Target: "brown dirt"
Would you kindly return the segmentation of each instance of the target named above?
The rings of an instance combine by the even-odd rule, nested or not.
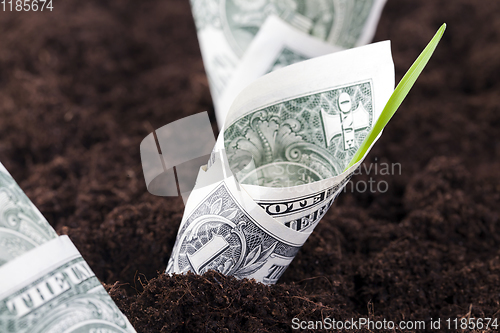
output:
[[[0,159],[60,234],[68,234],[101,280],[108,284],[111,294],[139,332],[291,332],[292,317],[314,321],[328,316],[343,319],[366,317],[391,320],[414,319],[428,321],[432,318],[498,317],[500,309],[500,130],[500,1],[454,0],[388,0],[375,40],[391,39],[398,81],[441,24],[448,23],[448,29],[432,60],[369,156],[367,162],[401,163],[401,175],[357,175],[352,181],[386,181],[390,189],[385,193],[344,193],[317,228],[277,285],[269,287],[251,281],[239,281],[216,274],[167,277],[163,275],[183,212],[182,200],[155,197],[146,192],[139,155],[139,142],[154,129],[185,116],[207,110],[214,116],[188,0],[54,2],[53,13],[0,13]]]

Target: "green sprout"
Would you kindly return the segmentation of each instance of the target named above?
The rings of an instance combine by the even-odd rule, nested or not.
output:
[[[442,37],[446,28],[446,24],[443,24],[436,33],[432,39],[416,60],[409,69],[395,89],[384,108],[380,116],[373,127],[368,134],[353,157],[346,170],[355,164],[363,158],[374,141],[379,135],[397,110],[405,98],[415,82],[428,62]]]

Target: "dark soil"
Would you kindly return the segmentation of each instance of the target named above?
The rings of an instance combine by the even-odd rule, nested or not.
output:
[[[98,276],[110,288],[111,294],[139,332],[291,332],[292,318],[315,321],[327,317],[345,320],[362,317],[383,320],[425,320],[428,332],[430,318],[499,317],[500,305],[500,96],[500,2],[496,0],[389,0],[383,13],[375,40],[391,39],[398,81],[442,23],[447,22],[449,28],[425,71],[367,159],[368,163],[400,163],[401,175],[362,174],[353,178],[354,185],[371,179],[389,184],[386,193],[343,193],[305,245],[277,285],[268,287],[251,281],[240,281],[213,273],[170,277],[163,275],[183,211],[182,200],[156,197],[146,192],[139,155],[139,143],[151,130],[188,115],[207,110],[215,120],[188,0],[108,1],[89,0],[85,1],[54,1],[54,12],[0,12],[0,160],[60,234],[68,234]]]

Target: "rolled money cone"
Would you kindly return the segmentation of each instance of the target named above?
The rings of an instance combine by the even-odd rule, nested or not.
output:
[[[58,237],[56,233],[45,218],[24,193],[2,164],[0,162],[0,332],[33,333],[83,332],[100,331],[118,333],[130,333],[135,331],[127,319],[116,306],[90,268],[67,236]]]
[[[131,333],[135,331],[126,317],[122,314],[83,258],[67,236],[60,236],[49,241],[40,246],[35,250],[31,251],[0,267],[0,276],[2,280],[0,287],[0,332],[33,333],[96,332]]]
[[[333,202],[362,160],[345,170],[352,157],[383,109],[394,88],[394,69],[389,41],[332,54],[293,65],[269,74],[255,81],[238,96],[232,106],[208,164],[200,169],[196,185],[187,201],[184,214],[166,273],[183,273],[190,271],[201,274],[211,269],[240,278],[252,278],[267,284],[276,283]]]
[[[0,266],[58,236],[48,222],[21,189],[2,164],[0,162]]]
[[[229,109],[232,103],[241,91],[251,83],[260,77],[266,74],[276,70],[301,61],[340,51],[344,48],[327,43],[300,30],[292,26],[285,21],[274,15],[270,15],[261,27],[252,42],[246,50],[237,67],[233,72],[224,90],[220,96],[216,101],[216,114],[220,127],[222,124],[222,120],[226,118]]]
[[[191,0],[191,5],[201,51],[219,126],[222,127],[226,110],[219,105],[221,97],[225,90],[232,83],[232,77],[235,71],[239,69],[241,60],[252,45],[257,34],[268,18],[272,16],[278,17],[288,25],[294,29],[311,36],[320,42],[341,48],[351,48],[369,43],[372,39],[386,0],[313,0],[281,1],[265,0],[261,1],[243,0]],[[303,47],[289,49],[296,55],[288,59],[300,61],[308,58],[310,44],[305,43]],[[276,36],[275,43],[280,45],[288,36]],[[259,49],[264,53],[268,52],[269,48],[264,47]],[[279,58],[279,53],[275,60]]]

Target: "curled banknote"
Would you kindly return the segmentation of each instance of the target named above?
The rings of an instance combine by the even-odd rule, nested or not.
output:
[[[207,166],[200,168],[195,187],[189,197],[166,272],[171,273],[195,272],[199,274],[212,270],[242,278],[254,278],[258,281],[271,284],[278,280],[331,205],[362,160],[349,167],[350,161],[380,115],[394,89],[394,69],[389,40],[320,57],[283,68],[260,78],[243,90],[232,104]]]
[[[232,76],[243,66],[243,71],[252,74],[243,78],[246,82],[257,73],[261,75],[286,65],[339,50],[367,44],[373,37],[385,0],[191,0],[191,6],[196,25],[199,42],[214,104],[218,123],[220,128],[228,110],[220,105],[222,100],[237,96],[225,93],[226,88],[241,83]],[[252,71],[252,66],[247,67],[244,59],[250,50],[259,57],[266,58],[266,62],[252,58],[250,64],[271,62],[269,66],[262,71]],[[295,37],[299,42],[291,42]],[[282,29],[283,24],[289,27]],[[279,50],[275,47],[279,45]]]
[[[20,188],[2,164],[0,162],[0,266],[50,240],[57,237],[57,235],[50,225],[39,211]]]
[[[58,236],[47,221],[20,188],[0,162],[0,332],[33,333],[94,332],[131,333],[135,331],[126,317],[122,314],[83,258],[67,236]]]

